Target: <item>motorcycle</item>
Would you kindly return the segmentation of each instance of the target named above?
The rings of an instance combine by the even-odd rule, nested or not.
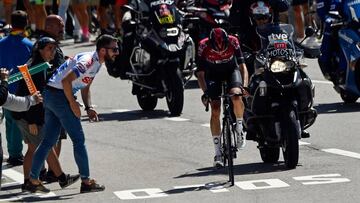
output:
[[[123,27],[126,32],[124,32],[123,47],[124,54],[118,55],[120,62],[122,59],[125,65],[121,64],[114,68],[122,68],[120,75],[120,79],[128,79],[132,81],[133,85],[132,94],[137,96],[138,103],[143,110],[152,110],[156,107],[158,99],[166,96],[167,105],[172,116],[177,116],[181,114],[183,108],[184,98],[184,86],[192,77],[195,70],[195,46],[190,36],[186,33],[183,27],[184,20],[182,15],[177,9],[174,0],[161,0],[150,2],[147,13],[150,15],[142,15],[146,12],[140,12],[128,4],[123,8],[130,12],[133,17],[130,21],[125,21]],[[106,67],[115,67],[111,64]]]
[[[334,57],[330,60],[334,70],[338,70],[340,65],[340,61],[346,61],[346,70],[342,73],[335,74],[333,78],[325,78],[333,82],[335,91],[339,93],[342,99],[346,103],[355,103],[360,96],[360,26],[360,2],[355,0],[345,0],[344,5],[344,14],[350,18],[345,19],[336,12],[331,12],[330,15],[335,19],[337,19],[337,22],[331,25],[338,41],[338,45],[334,51]],[[329,74],[325,70],[321,69],[324,76]]]
[[[289,24],[280,24],[278,18],[278,14],[274,8],[274,22],[257,27],[257,33],[260,37],[261,41],[261,50],[256,56],[255,64],[256,70],[250,79],[249,91],[250,96],[246,98],[246,106],[244,116],[244,125],[247,131],[247,139],[258,142],[258,147],[262,160],[266,163],[274,163],[278,162],[281,147],[285,162],[285,166],[291,170],[297,167],[299,155],[299,139],[307,137],[304,130],[314,123],[317,116],[316,110],[312,108],[315,88],[310,79],[302,69],[299,59],[303,57],[303,50],[297,50],[292,37],[294,30],[293,26]]]

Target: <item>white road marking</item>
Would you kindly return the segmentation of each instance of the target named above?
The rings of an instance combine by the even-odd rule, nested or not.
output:
[[[333,84],[333,83],[329,81],[317,80],[312,80],[313,83],[324,84]]]
[[[7,169],[3,170],[3,175],[4,175],[19,183],[23,183],[24,178],[23,174],[16,171],[12,169]]]
[[[322,174],[320,175],[303,176],[299,177],[293,177],[294,180],[305,181],[309,181],[307,182],[302,182],[303,185],[313,185],[324,184],[337,183],[346,182],[350,182],[350,180],[346,178],[333,178],[341,176],[340,174]]]
[[[0,202],[8,202],[21,200],[28,197],[32,197],[36,196],[40,198],[45,198],[54,197],[56,196],[55,193],[51,192],[50,193],[44,194],[37,193],[33,194],[16,195],[15,197],[4,199],[0,199]]]
[[[155,198],[164,197],[169,196],[160,189],[158,188],[149,188],[145,189],[137,189],[131,190],[117,191],[113,193],[119,198],[123,200],[143,199]],[[138,194],[138,195],[136,194],[137,192]]]
[[[347,151],[339,149],[334,148],[330,148],[328,149],[321,149],[321,151],[322,151],[334,154],[350,157],[358,159],[360,159],[360,154],[358,153],[353,152],[349,151]]]
[[[210,127],[210,123],[205,123],[207,124],[203,124],[200,126],[206,127]]]
[[[198,189],[203,187],[214,193],[228,192],[230,191],[225,188],[221,186],[215,186],[213,187],[209,184],[197,184],[195,185],[179,186],[174,186],[174,189],[179,189],[194,188],[194,190]]]
[[[113,109],[110,111],[118,113],[127,112],[131,110],[126,109]]]
[[[181,121],[179,122],[183,121],[187,121],[191,119],[189,119],[179,117],[167,117],[163,119],[166,119],[164,120],[177,121]]]
[[[310,143],[301,141],[299,141],[299,145],[310,145]]]
[[[284,182],[279,179],[264,179],[262,180],[255,180],[247,181],[235,182],[235,185],[244,190],[255,190],[261,189],[280,188],[287,187],[291,186]]]

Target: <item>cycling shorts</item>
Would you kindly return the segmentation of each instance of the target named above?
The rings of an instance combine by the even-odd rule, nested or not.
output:
[[[211,100],[220,100],[220,98],[222,91],[221,81],[226,81],[228,85],[228,91],[231,89],[236,87],[241,88],[242,86],[242,79],[241,74],[239,68],[235,68],[232,72],[225,74],[212,74],[206,71],[205,78],[206,81],[208,94]]]
[[[292,0],[292,6],[295,6],[304,4],[308,3],[309,0]]]
[[[45,2],[45,0],[30,0],[29,2],[33,5],[43,5]]]

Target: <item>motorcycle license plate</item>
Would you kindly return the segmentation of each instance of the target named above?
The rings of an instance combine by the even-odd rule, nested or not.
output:
[[[160,25],[161,24],[173,24],[174,22],[174,17],[171,15],[170,15],[163,17],[159,18]]]

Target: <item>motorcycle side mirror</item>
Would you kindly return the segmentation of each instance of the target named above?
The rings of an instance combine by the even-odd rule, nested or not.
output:
[[[306,37],[310,37],[314,35],[315,34],[315,30],[311,27],[307,27],[305,30],[305,35]]]
[[[124,11],[123,12],[129,11],[133,12],[137,14],[138,14],[142,13],[138,11],[133,8],[132,6],[128,5],[124,5],[120,8]]]

